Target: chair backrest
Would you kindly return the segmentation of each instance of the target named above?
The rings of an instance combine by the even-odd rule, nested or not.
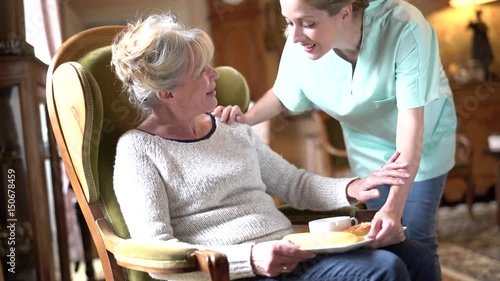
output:
[[[116,140],[130,122],[116,122],[114,116],[109,116],[114,110],[104,109],[105,102],[101,93],[101,89],[107,96],[107,101],[115,102],[114,108],[118,108],[124,113],[127,109],[130,114],[126,117],[133,120],[133,109],[121,100],[120,87],[116,82],[109,68],[110,56],[110,46],[113,36],[124,28],[121,26],[111,26],[85,31],[74,36],[63,44],[54,57],[49,68],[47,80],[47,104],[52,128],[72,186],[96,246],[106,278],[112,280],[126,280],[126,274],[117,266],[113,256],[107,251],[94,222],[102,217],[108,219],[118,235],[125,238],[129,235],[121,217],[116,200],[112,194],[112,181],[113,153]],[[70,65],[66,62],[76,62]]]
[[[219,106],[220,105],[238,105],[243,112],[246,112],[249,106],[250,102],[250,90],[247,82],[240,72],[233,68],[228,66],[220,66],[215,68],[220,76],[216,81],[216,93]],[[240,94],[233,94],[238,93]]]
[[[321,143],[324,150],[328,153],[329,157],[329,161],[330,169],[333,170],[347,167],[349,164],[347,157],[347,154],[341,126],[338,120],[335,119],[326,113],[322,111],[314,111],[312,115],[318,126],[320,135]]]
[[[455,163],[455,167],[469,166],[472,162],[473,152],[472,147],[469,140],[465,134],[461,133],[457,133],[456,136],[456,146]]]
[[[126,131],[138,125],[138,110],[130,105],[125,94],[121,94],[122,84],[115,76],[110,67],[112,38],[119,32],[123,30],[124,26],[105,26],[87,30],[73,36],[63,44],[54,57],[49,68],[47,84],[47,103],[52,128],[71,183],[99,254],[106,280],[152,280],[146,273],[132,270],[125,270],[116,264],[114,257],[106,248],[96,224],[97,219],[105,218],[112,226],[116,234],[122,238],[130,238],[129,233],[113,190],[113,168],[118,138]],[[229,67],[216,68],[220,73],[223,86],[217,82],[217,96],[232,104],[239,104],[242,109],[246,109],[250,98],[248,87],[240,73]],[[224,96],[236,90],[244,94],[229,99]]]

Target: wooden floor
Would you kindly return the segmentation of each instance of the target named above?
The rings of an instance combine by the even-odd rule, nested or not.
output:
[[[104,274],[102,268],[102,266],[99,259],[94,259],[93,264],[95,275],[94,279],[87,278],[86,273],[86,268],[85,263],[82,262],[78,267],[78,270],[75,270],[75,263],[72,263],[71,266],[72,277],[71,281],[104,281]]]

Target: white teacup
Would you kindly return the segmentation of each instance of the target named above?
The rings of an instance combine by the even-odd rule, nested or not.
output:
[[[358,220],[356,218],[348,216],[339,216],[337,217],[333,217],[315,220],[309,222],[308,224],[309,228],[309,232],[313,233],[314,232],[322,232],[341,231],[348,228],[353,225],[358,224]]]

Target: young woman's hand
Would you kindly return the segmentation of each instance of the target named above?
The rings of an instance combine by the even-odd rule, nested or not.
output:
[[[406,179],[410,177],[408,170],[408,163],[396,162],[395,161],[399,156],[399,152],[396,152],[381,169],[373,172],[364,178],[358,179],[350,183],[347,187],[347,195],[360,201],[366,201],[380,196],[379,192],[376,188],[381,185],[391,185],[391,186],[404,184]]]
[[[219,117],[221,122],[230,124],[234,121],[238,122],[239,123],[246,123],[246,119],[239,106],[217,106],[212,112],[213,116]]]
[[[373,248],[377,248],[399,243],[405,240],[405,236],[403,228],[400,217],[396,216],[394,212],[388,212],[381,208],[375,215],[371,223],[371,227],[369,232],[366,237],[376,239],[367,246]]]
[[[281,240],[276,240],[274,241],[269,241],[256,244],[252,247],[251,256],[251,263],[255,274],[263,276],[272,277],[283,273],[292,271],[297,265],[301,261],[315,257],[313,253],[302,250],[299,249],[299,246],[289,241]]]

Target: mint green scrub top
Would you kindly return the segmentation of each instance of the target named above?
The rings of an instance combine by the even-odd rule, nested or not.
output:
[[[438,43],[435,32],[418,9],[408,3],[397,0],[380,0],[370,2],[363,16],[363,33],[358,60],[354,72],[352,64],[342,59],[332,50],[316,61],[308,59],[305,52],[299,44],[293,44],[290,37],[286,42],[273,90],[285,107],[294,112],[303,112],[315,106],[337,119],[341,123],[350,165],[356,176],[363,177],[380,168],[396,150],[396,134],[398,110],[412,109],[424,106],[424,140],[420,165],[415,181],[427,180],[447,173],[454,165],[456,137],[456,117],[451,90],[440,61]]]

